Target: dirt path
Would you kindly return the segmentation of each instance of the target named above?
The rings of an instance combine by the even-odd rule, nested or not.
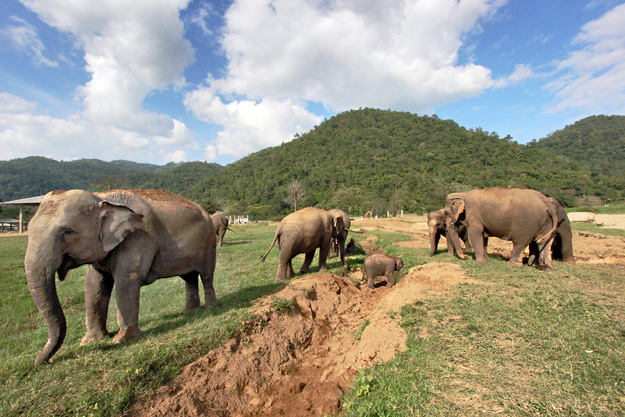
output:
[[[316,416],[337,412],[341,394],[352,385],[359,370],[377,363],[387,361],[406,349],[406,334],[399,325],[401,307],[423,298],[441,296],[459,284],[472,281],[465,276],[461,267],[454,264],[436,262],[411,269],[395,287],[387,288],[382,280],[374,290],[353,284],[362,279],[362,273],[356,270],[350,279],[328,274],[315,275],[293,280],[290,285],[279,293],[258,301],[255,310],[257,320],[247,324],[247,331],[190,365],[171,383],[159,389],[149,398],[133,407],[131,415],[164,416],[168,415],[193,416]],[[580,263],[625,262],[625,239],[574,232],[575,255]],[[410,234],[414,239],[400,244],[415,248],[430,248],[424,219],[403,220],[369,220],[356,223],[359,227],[398,231]],[[509,257],[512,244],[491,238],[488,249],[491,257]],[[276,313],[275,301],[278,297],[289,301],[293,307],[290,312]],[[375,238],[371,236],[358,240],[369,254],[376,251]],[[439,250],[446,249],[444,239]]]

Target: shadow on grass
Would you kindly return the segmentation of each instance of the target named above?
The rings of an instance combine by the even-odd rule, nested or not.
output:
[[[234,246],[238,245],[245,244],[252,242],[252,240],[248,240],[250,239],[246,240],[233,240],[225,241],[223,242],[223,246]]]

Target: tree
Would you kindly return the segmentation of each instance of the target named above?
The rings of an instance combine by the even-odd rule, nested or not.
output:
[[[287,185],[286,190],[287,196],[282,200],[286,203],[293,207],[294,211],[297,211],[298,203],[302,203],[305,199],[305,189],[295,178]]]

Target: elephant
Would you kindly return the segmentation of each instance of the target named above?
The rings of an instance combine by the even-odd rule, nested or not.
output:
[[[229,228],[229,220],[227,216],[221,212],[217,212],[210,216],[212,223],[216,233],[217,239],[217,244],[219,247],[223,247],[223,239],[225,236],[226,230],[233,230]]]
[[[445,212],[444,208],[431,212],[427,213],[427,223],[429,231],[430,245],[431,245],[430,256],[434,256],[437,251],[439,241],[441,236],[445,236],[447,243],[448,254],[453,255],[455,252],[461,259],[466,259],[466,255],[464,254],[459,240],[455,239],[458,237],[465,243],[465,248],[472,250],[468,237],[465,223],[460,223],[457,227],[453,225],[450,218]],[[449,233],[449,229],[456,227],[456,233]]]
[[[339,209],[331,209],[327,211],[334,217],[341,216],[345,228],[343,232],[338,238],[333,239],[333,246],[338,252],[341,261],[345,268],[349,271],[349,267],[347,263],[345,258],[346,250],[346,245],[348,233],[350,231],[354,233],[364,233],[364,229],[356,230],[351,230],[351,219],[347,213]]]
[[[119,331],[113,339],[114,344],[141,338],[142,334],[138,324],[140,287],[149,284],[160,278],[180,276],[186,281],[186,311],[200,306],[198,273],[202,279],[205,295],[205,307],[217,307],[218,303],[213,285],[213,276],[216,262],[215,231],[207,213],[197,204],[170,192],[158,190],[116,190],[92,193],[82,190],[50,191],[43,199],[29,226],[29,234],[24,263],[30,293],[48,327],[49,339],[35,361],[35,366],[48,362],[61,346],[66,334],[66,320],[56,291],[55,273],[62,282],[70,269],[89,264],[85,279],[86,334],[80,343],[102,340],[108,333],[106,327],[109,303],[114,286],[118,312],[117,317]]]
[[[576,263],[573,253],[572,234],[571,224],[563,205],[554,198],[548,198],[555,205],[558,220],[558,224],[551,250],[553,259],[557,259],[573,265]],[[530,244],[530,256],[528,260],[528,264],[533,264],[538,255],[538,246],[535,241]]]
[[[375,277],[384,275],[387,279],[387,286],[393,286],[395,283],[395,279],[394,272],[403,269],[403,262],[401,258],[394,257],[382,254],[373,254],[366,258],[363,265],[368,281],[368,288],[374,288],[374,281]]]
[[[327,271],[325,264],[331,248],[332,240],[340,238],[346,229],[341,215],[333,215],[328,211],[312,207],[308,207],[296,211],[285,217],[279,225],[272,243],[268,250],[261,258],[263,263],[277,241],[280,252],[279,259],[279,265],[276,276],[277,281],[284,281],[295,276],[292,265],[292,259],[299,254],[305,253],[305,260],[300,270],[301,273],[307,273],[317,248],[319,248],[319,272]]]
[[[551,249],[557,226],[557,217],[556,208],[552,202],[540,192],[529,189],[505,188],[488,188],[459,193],[452,193],[447,196],[445,210],[456,225],[465,221],[477,263],[485,264],[487,258],[484,239],[490,236],[514,242],[509,265],[517,267],[523,266],[522,255],[525,248],[534,240],[538,246],[539,268],[552,269]],[[454,228],[451,232],[456,233]]]

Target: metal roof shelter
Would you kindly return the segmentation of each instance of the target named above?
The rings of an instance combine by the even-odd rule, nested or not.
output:
[[[44,196],[45,195],[33,197],[4,202],[1,202],[0,205],[19,205],[19,233],[22,233],[24,229],[23,226],[23,206],[39,206]]]

